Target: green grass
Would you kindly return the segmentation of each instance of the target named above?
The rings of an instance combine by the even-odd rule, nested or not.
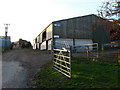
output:
[[[52,64],[52,62],[49,62],[43,66],[40,72],[38,72],[36,76],[34,81],[36,82],[35,87],[38,88],[120,88],[119,80],[120,74],[120,67],[118,65],[112,64],[101,62],[90,61],[89,59],[85,59],[81,61],[79,59],[75,58],[73,58],[72,61],[72,78],[70,79],[66,77],[57,71],[53,69]]]

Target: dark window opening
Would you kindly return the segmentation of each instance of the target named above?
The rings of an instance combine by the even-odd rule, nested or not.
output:
[[[35,43],[37,43],[37,37],[35,40]]]
[[[42,42],[46,40],[46,32],[47,31],[43,32],[42,37]]]

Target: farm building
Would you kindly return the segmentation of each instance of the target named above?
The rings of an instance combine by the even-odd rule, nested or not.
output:
[[[66,43],[71,46],[80,46],[82,44],[89,44],[98,43],[100,48],[101,46],[101,44],[104,43],[109,43],[110,41],[110,33],[105,29],[107,29],[106,24],[106,20],[97,16],[93,14],[89,15],[83,16],[80,17],[76,17],[62,20],[55,21],[50,24],[33,40],[33,49],[46,50],[51,50],[53,46],[57,47],[58,49],[62,44]]]

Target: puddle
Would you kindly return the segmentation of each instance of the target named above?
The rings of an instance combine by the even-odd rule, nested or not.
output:
[[[27,70],[25,69],[21,66],[20,67],[20,63],[18,62],[12,61],[10,62],[6,61],[2,61],[2,87],[5,88],[25,88],[27,83]]]

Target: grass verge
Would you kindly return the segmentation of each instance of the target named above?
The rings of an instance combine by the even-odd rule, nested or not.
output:
[[[37,73],[34,79],[34,83],[35,82],[33,86],[37,88],[120,88],[120,84],[119,80],[120,74],[120,67],[118,65],[101,62],[91,61],[88,59],[87,61],[86,59],[81,61],[80,60],[76,58],[72,58],[72,78],[70,79],[66,77],[57,71],[53,69],[52,64],[52,62],[49,62],[42,67],[41,71]]]

